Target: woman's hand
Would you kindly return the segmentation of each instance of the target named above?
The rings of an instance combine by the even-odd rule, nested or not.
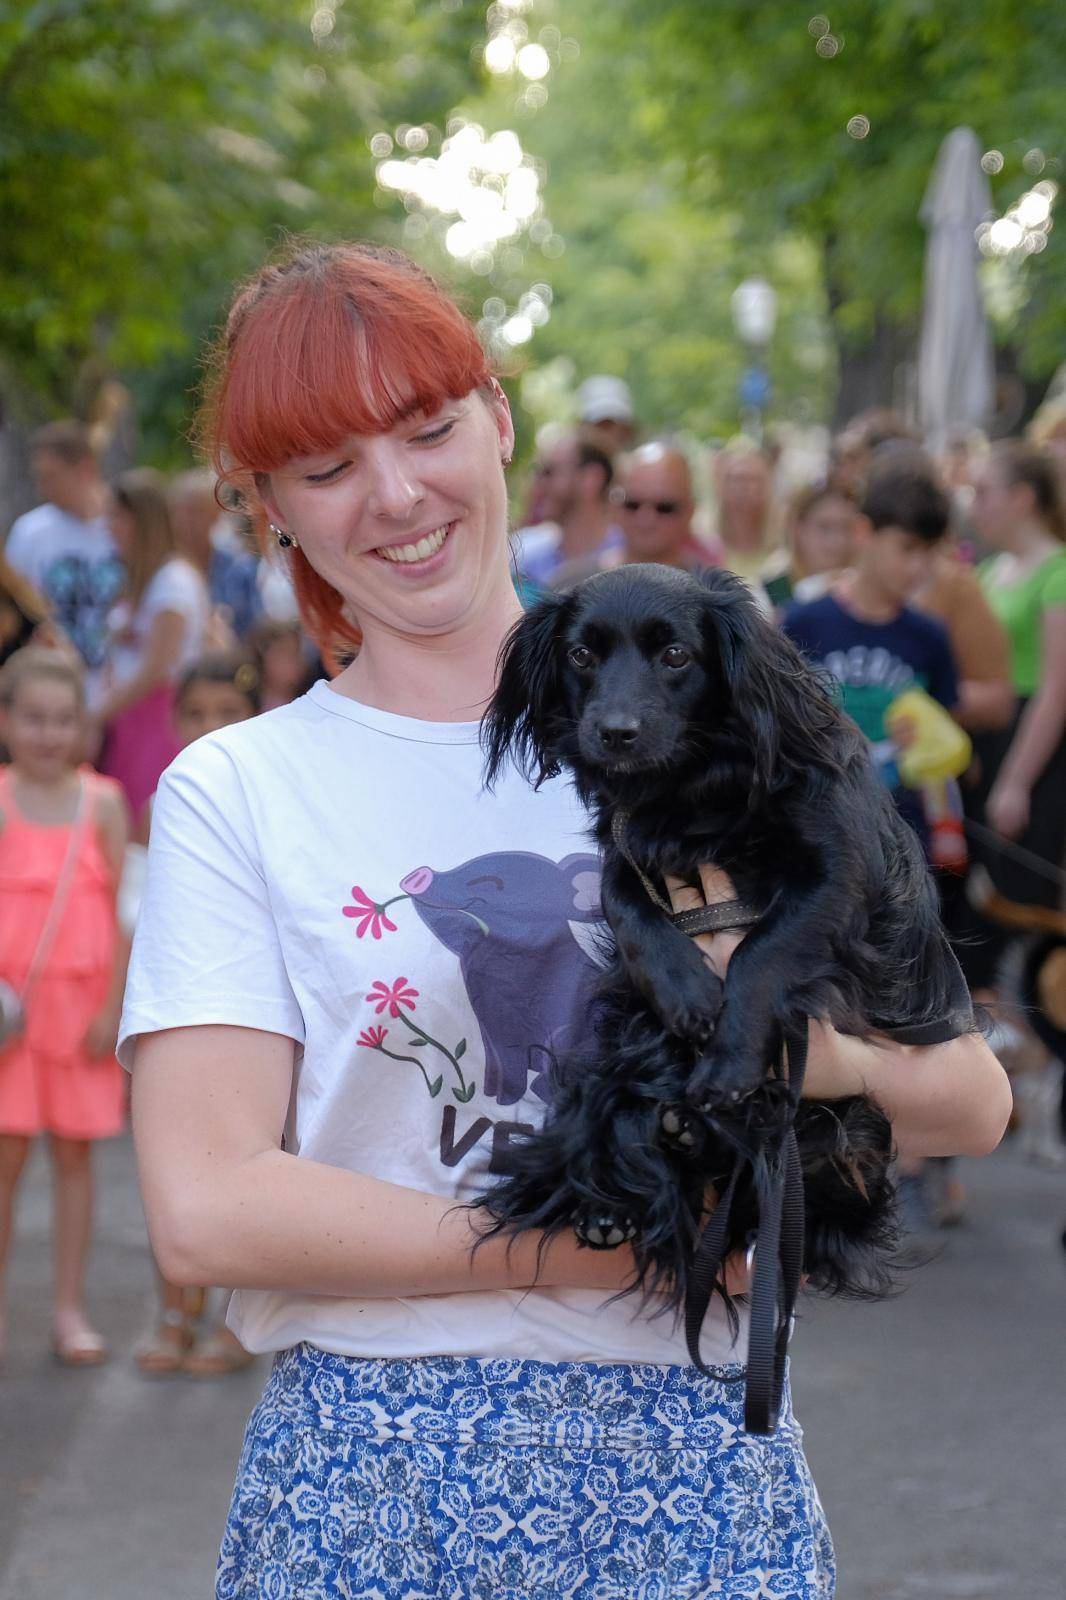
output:
[[[700,889],[668,875],[665,880],[674,913],[737,899],[736,890],[727,873],[717,866],[706,864],[699,867]],[[729,929],[711,933],[693,935],[694,940],[711,969],[720,979],[724,979],[730,958],[746,934],[744,929]]]
[[[986,815],[990,824],[1005,838],[1016,839],[1023,833],[1029,821],[1031,797],[1029,789],[1023,785],[1015,782],[1000,782],[995,783],[986,801]]]
[[[108,1004],[91,1020],[82,1041],[85,1052],[94,1059],[102,1059],[114,1055],[117,1045],[119,1014],[112,1005]]]
[[[888,1039],[869,1041],[840,1033],[827,1021],[811,1019],[808,1031],[809,1051],[803,1091],[804,1098],[836,1099],[855,1094],[868,1094],[878,1101],[891,1121],[898,1149],[905,1156],[984,1154],[995,1148],[1004,1130],[1012,1102],[1007,1077],[983,1038],[969,1034],[935,1047],[904,1046]],[[730,877],[715,866],[700,867],[701,891],[668,878],[667,885],[675,912],[736,897]],[[745,935],[743,930],[729,930],[695,937],[711,969],[724,979],[730,958]]]

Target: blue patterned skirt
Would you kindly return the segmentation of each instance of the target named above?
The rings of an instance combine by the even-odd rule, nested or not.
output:
[[[731,1365],[703,1376],[686,1367],[439,1358],[392,1360],[343,1358],[303,1344],[278,1355],[261,1401],[250,1418],[218,1567],[216,1600],[565,1600],[700,1600],[706,1596],[825,1600],[835,1592],[831,1542],[786,1394],[778,1433],[765,1439],[743,1430],[743,1371]]]

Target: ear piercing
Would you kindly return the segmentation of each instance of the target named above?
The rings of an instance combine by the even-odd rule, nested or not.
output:
[[[296,538],[270,522],[269,527],[270,532],[275,536],[278,546],[283,549],[294,548],[299,548]]]

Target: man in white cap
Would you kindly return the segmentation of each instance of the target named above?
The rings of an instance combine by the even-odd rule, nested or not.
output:
[[[622,379],[610,375],[598,374],[590,377],[580,386],[577,396],[580,424],[594,429],[610,455],[632,448],[635,437],[635,420],[632,399],[628,386]]]

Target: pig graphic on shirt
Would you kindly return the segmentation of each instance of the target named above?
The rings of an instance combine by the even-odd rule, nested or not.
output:
[[[515,1105],[530,1089],[545,1101],[549,1098],[547,1074],[552,1058],[579,1043],[588,1026],[588,1007],[599,966],[576,939],[569,925],[602,923],[599,899],[600,860],[594,854],[574,854],[557,863],[539,854],[509,851],[483,855],[446,871],[420,866],[400,882],[421,920],[437,939],[459,958],[462,976],[482,1036],[485,1063],[484,1092],[503,1106]]]

